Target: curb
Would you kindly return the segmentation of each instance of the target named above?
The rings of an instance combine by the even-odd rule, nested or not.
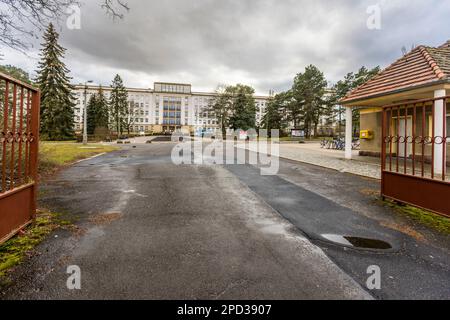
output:
[[[91,157],[79,160],[71,164],[72,165],[73,165],[89,160],[102,156],[106,154],[107,154],[107,152],[103,152],[103,153],[98,154]]]

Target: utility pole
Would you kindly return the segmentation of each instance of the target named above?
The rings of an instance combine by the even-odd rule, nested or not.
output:
[[[120,139],[121,135],[121,118],[120,111],[118,108],[117,120],[118,118],[117,122],[118,120],[118,139]]]
[[[89,80],[85,82],[84,95],[84,114],[83,133],[83,145],[87,145],[88,141],[87,130],[87,84],[94,82],[91,80]]]

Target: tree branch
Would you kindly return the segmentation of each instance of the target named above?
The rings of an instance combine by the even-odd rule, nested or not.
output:
[[[63,17],[67,15],[67,9],[71,6],[76,5],[80,7],[82,0],[0,0],[0,45],[24,52],[30,47],[30,38],[38,38],[43,29],[51,22],[57,22]],[[124,16],[124,12],[128,12],[130,9],[124,0],[99,0],[102,8],[109,15],[114,19],[122,19]]]

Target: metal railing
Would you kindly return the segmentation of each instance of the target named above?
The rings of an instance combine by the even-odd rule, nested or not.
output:
[[[0,191],[0,243],[26,224],[34,217],[36,208],[38,151],[40,95],[38,90],[32,86],[4,74],[0,73],[0,166],[1,170]]]
[[[447,198],[450,194],[450,177],[448,173],[450,160],[448,156],[448,149],[450,141],[447,123],[450,115],[448,103],[450,96],[431,99],[417,100],[394,104],[383,107],[382,127],[382,195],[403,202],[408,203],[446,215],[450,215],[450,202]],[[437,198],[435,192],[440,195],[448,191],[447,197]],[[437,204],[429,204],[434,201]]]

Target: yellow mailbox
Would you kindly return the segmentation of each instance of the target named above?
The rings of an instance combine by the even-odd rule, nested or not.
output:
[[[373,139],[374,137],[373,131],[367,130],[361,130],[360,133],[360,139],[369,140]]]

